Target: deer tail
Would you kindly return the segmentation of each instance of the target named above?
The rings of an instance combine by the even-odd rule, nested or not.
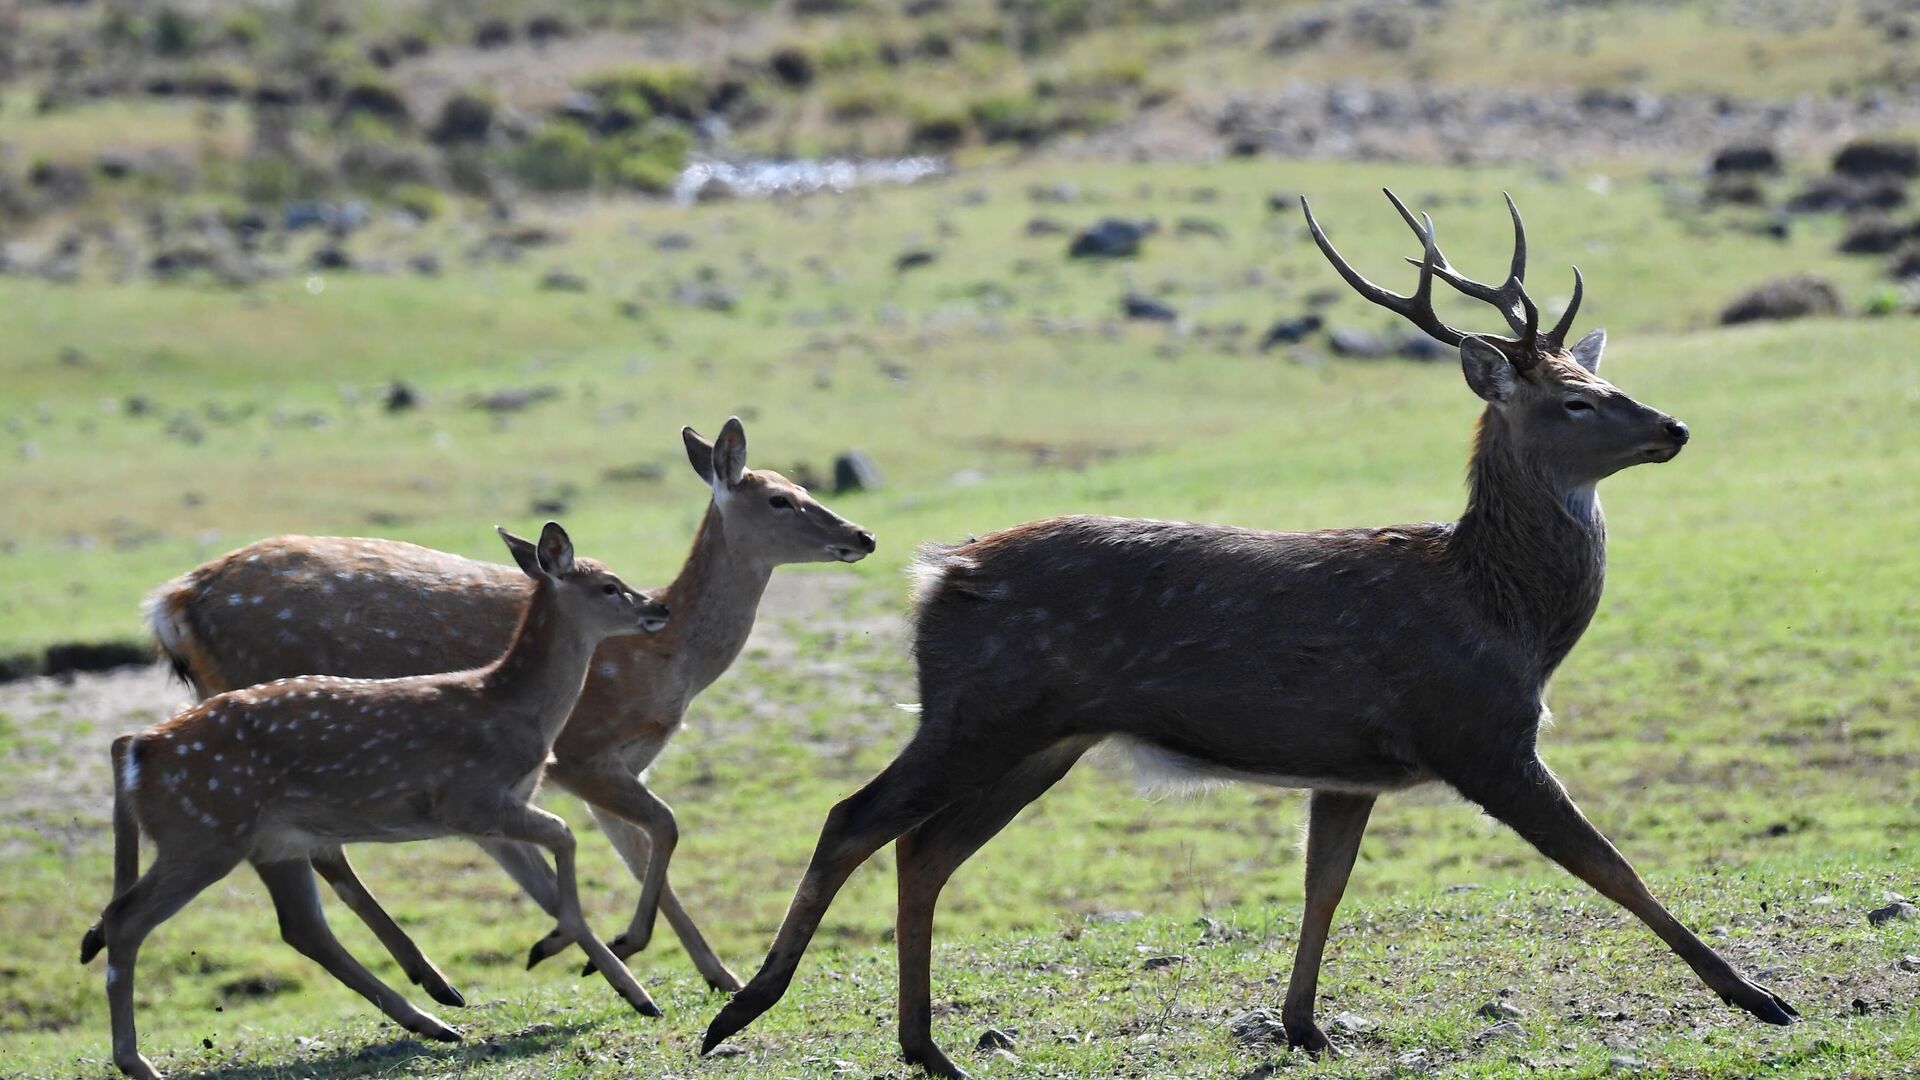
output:
[[[143,604],[143,614],[160,650],[169,662],[174,674],[203,699],[230,689],[215,667],[211,655],[194,631],[189,616],[190,605],[196,596],[199,584],[192,573],[165,583],[148,595]]]

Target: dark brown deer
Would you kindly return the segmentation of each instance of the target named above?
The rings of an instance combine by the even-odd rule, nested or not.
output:
[[[590,559],[576,559],[564,529],[549,521],[537,545],[500,531],[532,586],[504,653],[477,670],[379,680],[308,676],[217,694],[148,729],[113,740],[115,896],[80,945],[83,964],[105,947],[114,1061],[124,1073],[141,1080],[159,1075],[138,1051],[133,1006],[135,958],[146,935],[243,861],[251,863],[271,894],[284,939],[412,1033],[452,1041],[460,1034],[407,1001],[361,966],[335,939],[320,908],[311,858],[346,843],[408,841],[442,836],[505,837],[550,851],[557,865],[554,912],[564,930],[635,1010],[654,1016],[659,1010],[624,965],[592,934],[580,912],[574,867],[574,840],[564,820],[530,804],[554,744],[578,699],[594,650],[608,637],[660,631],[669,611]],[[137,872],[140,834],[155,842],[156,859],[143,876]]]
[[[930,1036],[929,955],[935,902],[950,874],[1099,741],[1119,738],[1153,771],[1311,789],[1303,923],[1282,1017],[1290,1044],[1318,1052],[1331,1048],[1312,1016],[1322,950],[1376,796],[1425,782],[1444,781],[1652,928],[1722,999],[1774,1024],[1797,1016],[1779,996],[1745,978],[1665,910],[1609,841],[1583,816],[1536,751],[1548,678],[1585,630],[1601,595],[1606,539],[1594,485],[1623,467],[1672,460],[1689,437],[1684,424],[1630,398],[1597,375],[1605,335],[1598,329],[1566,347],[1581,290],[1546,334],[1522,284],[1527,249],[1518,210],[1510,277],[1496,288],[1460,276],[1439,252],[1432,230],[1392,200],[1424,245],[1416,291],[1401,297],[1369,283],[1341,259],[1307,211],[1319,247],[1357,291],[1459,350],[1467,385],[1486,402],[1472,454],[1468,507],[1458,522],[1296,533],[1101,517],[1058,517],[920,554],[914,626],[922,711],[918,733],[883,772],[833,809],[763,967],[711,1022],[703,1046],[709,1051],[778,1002],[834,895],[856,866],[897,837],[900,1040],[906,1059],[940,1076],[964,1076]],[[1515,337],[1469,334],[1440,322],[1431,305],[1435,277],[1500,309]]]
[[[672,809],[645,785],[645,772],[680,726],[689,702],[727,669],[745,644],[774,566],[807,562],[855,562],[875,550],[874,534],[840,517],[776,471],[748,469],[745,427],[731,417],[711,444],[690,427],[682,429],[685,453],[712,498],[681,573],[658,594],[677,616],[661,634],[609,641],[598,651],[575,712],[556,744],[549,779],[583,799],[642,887],[631,924],[609,946],[623,960],[649,944],[657,910],[663,913],[709,985],[730,992],[741,982],[712,950],[668,883],[667,870],[679,833]],[[394,541],[284,535],[258,542],[216,559],[157,589],[148,602],[148,617],[162,648],[199,694],[307,673],[380,678],[477,665],[499,652],[526,594],[527,582],[510,568]],[[337,847],[315,853],[314,865],[347,905],[370,926],[412,980],[442,1004],[462,1005],[463,997],[386,913]],[[481,845],[551,912],[554,880],[535,847],[506,839]],[[567,947],[571,938],[558,927],[531,948],[529,966]]]

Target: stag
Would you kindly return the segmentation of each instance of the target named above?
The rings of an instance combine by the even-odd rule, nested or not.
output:
[[[580,693],[593,652],[604,638],[660,631],[669,611],[590,559],[576,559],[564,529],[549,521],[537,545],[500,530],[531,587],[507,647],[492,663],[472,670],[380,680],[304,676],[217,694],[146,730],[113,740],[114,898],[82,940],[80,960],[87,964],[104,946],[115,1064],[131,1078],[149,1080],[159,1074],[138,1050],[133,1007],[135,958],[146,935],[243,861],[251,863],[272,896],[284,940],[415,1034],[453,1042],[459,1032],[415,1007],[361,966],[333,936],[319,904],[311,858],[345,843],[409,841],[443,836],[506,837],[551,852],[557,868],[554,911],[563,929],[636,1012],[659,1015],[654,1002],[617,957],[588,929],[578,904],[572,835],[563,819],[530,804],[552,748]],[[137,870],[140,834],[154,841],[156,858],[143,876]]]
[[[668,883],[667,870],[679,833],[671,807],[646,786],[645,772],[681,725],[689,702],[727,669],[744,646],[774,566],[808,562],[855,562],[875,550],[874,534],[836,514],[777,471],[748,469],[745,429],[736,416],[711,444],[690,426],[682,430],[685,453],[712,497],[683,569],[659,594],[678,615],[662,634],[609,641],[597,653],[574,714],[556,744],[548,778],[584,801],[642,888],[632,920],[609,947],[624,960],[649,944],[657,912],[663,912],[701,975],[715,989],[734,991],[741,982],[712,949]],[[508,568],[394,541],[282,536],[243,547],[158,588],[148,601],[148,619],[162,648],[199,694],[306,673],[386,678],[474,665],[497,653],[526,594],[526,582]],[[337,846],[315,852],[314,865],[348,907],[372,929],[414,982],[443,1004],[460,1006],[465,1000],[378,903]],[[551,913],[554,881],[536,847],[498,838],[481,845]],[[558,927],[531,948],[528,967],[568,947],[571,937]]]
[[[711,1022],[702,1047],[709,1051],[778,1002],[834,895],[854,869],[890,839],[897,843],[899,1039],[906,1060],[942,1077],[966,1075],[931,1038],[929,970],[934,904],[952,873],[1098,742],[1118,740],[1153,774],[1310,789],[1303,920],[1282,1016],[1289,1044],[1319,1053],[1332,1047],[1314,1019],[1316,982],[1328,931],[1377,796],[1423,783],[1445,782],[1652,929],[1724,1000],[1770,1023],[1787,1024],[1798,1014],[1778,995],[1744,977],[1661,906],[1613,844],[1584,817],[1537,752],[1547,682],[1596,612],[1605,568],[1605,530],[1594,485],[1624,467],[1674,459],[1689,437],[1685,424],[1628,396],[1597,375],[1605,339],[1600,329],[1566,345],[1583,289],[1578,273],[1566,313],[1545,333],[1523,283],[1527,251],[1521,215],[1508,199],[1516,238],[1509,276],[1496,287],[1465,278],[1440,253],[1430,221],[1387,194],[1424,246],[1414,293],[1395,295],[1363,278],[1339,256],[1302,200],[1314,241],[1357,292],[1458,350],[1466,383],[1485,403],[1472,452],[1468,506],[1458,522],[1292,533],[1102,516],[1042,519],[956,545],[923,548],[916,565],[914,631],[921,704],[918,732],[886,769],[830,811],[810,863],[761,969]],[[1441,322],[1431,305],[1435,279],[1500,310],[1513,337],[1469,333]]]

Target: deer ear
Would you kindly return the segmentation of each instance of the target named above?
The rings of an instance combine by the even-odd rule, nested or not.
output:
[[[1596,328],[1585,335],[1574,344],[1570,351],[1574,359],[1590,373],[1597,373],[1606,341],[1606,334],[1604,328]]]
[[[574,553],[571,541],[565,530],[556,521],[549,521],[544,526],[536,552],[539,569],[548,576],[558,578],[570,573],[574,567]]]
[[[730,488],[738,484],[742,479],[746,470],[747,444],[743,425],[738,417],[730,417],[713,444],[712,467],[714,484]]]
[[[507,531],[504,527],[496,526],[496,530],[504,542],[517,564],[527,576],[536,580],[542,575],[535,546],[531,541]]]
[[[713,445],[705,439],[691,426],[687,426],[681,431],[691,466],[704,482],[711,485],[713,481],[712,465],[713,453]]]
[[[1464,376],[1471,389],[1481,398],[1492,403],[1501,403],[1509,398],[1514,387],[1515,375],[1512,365],[1506,355],[1482,338],[1468,334],[1461,343],[1460,350]]]

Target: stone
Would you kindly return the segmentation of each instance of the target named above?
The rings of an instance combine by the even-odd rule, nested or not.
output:
[[[1897,901],[1886,906],[1869,911],[1867,917],[1870,925],[1878,926],[1896,920],[1909,920],[1920,916],[1920,909],[1910,902]]]
[[[1012,1033],[996,1028],[988,1028],[981,1033],[976,1041],[976,1050],[987,1051],[999,1049],[1010,1050],[1016,1045],[1016,1038]]]
[[[1771,280],[1741,295],[1723,309],[1719,317],[1721,325],[1735,325],[1748,322],[1790,320],[1804,317],[1837,315],[1841,309],[1840,293],[1830,280],[1810,275],[1796,275]]]

